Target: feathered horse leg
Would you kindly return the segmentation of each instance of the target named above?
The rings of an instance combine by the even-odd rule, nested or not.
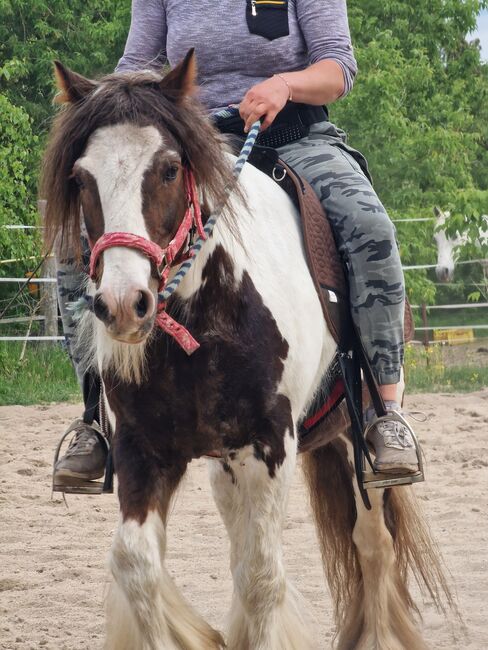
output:
[[[270,472],[264,460],[256,458],[251,447],[242,449],[233,454],[234,460],[226,464],[211,460],[210,475],[214,497],[227,529],[231,542],[231,568],[234,584],[234,591],[229,623],[228,650],[306,650],[312,647],[307,627],[302,618],[299,605],[300,597],[287,582],[282,561],[282,532],[289,490],[295,466],[295,440],[286,433],[286,457],[274,472]]]
[[[303,464],[309,488],[327,579],[334,599],[337,628],[336,644],[339,650],[422,650],[427,647],[415,622],[417,610],[408,590],[407,579],[408,569],[412,570],[420,586],[425,589],[438,607],[444,609],[443,602],[455,608],[442,568],[438,552],[409,489],[402,487],[386,490],[378,489],[369,491],[372,510],[366,510],[356,484],[353,462],[352,446],[348,438],[342,435],[331,443],[305,455]]]
[[[222,637],[205,622],[190,606],[176,588],[164,565],[166,550],[166,520],[170,499],[187,467],[174,468],[157,474],[148,467],[138,474],[136,483],[130,474],[133,468],[143,468],[133,456],[129,465],[119,463],[118,468],[121,520],[112,545],[110,565],[115,580],[110,589],[107,601],[107,631],[106,650],[216,650],[224,645]]]

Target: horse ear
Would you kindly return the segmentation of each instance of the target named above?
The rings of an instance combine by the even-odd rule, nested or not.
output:
[[[435,206],[434,205],[433,211],[436,218],[438,218],[442,216],[442,213],[439,207]]]
[[[55,103],[75,103],[81,100],[96,88],[96,83],[74,72],[65,66],[60,61],[54,61],[55,70],[55,77],[59,93],[54,98]]]
[[[177,101],[181,101],[184,97],[193,93],[196,88],[196,79],[197,73],[196,58],[194,48],[191,48],[187,53],[183,61],[170,71],[162,80],[160,86],[162,91],[166,94],[174,96]]]

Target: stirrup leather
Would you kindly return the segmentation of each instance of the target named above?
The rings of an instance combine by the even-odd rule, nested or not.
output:
[[[417,436],[407,421],[399,412],[392,410],[387,415],[374,418],[365,431],[364,436],[366,440],[370,430],[380,422],[384,420],[390,420],[398,421],[407,428],[413,439],[415,446],[419,469],[417,472],[406,474],[385,473],[377,470],[370,471],[367,468],[365,459],[363,459],[363,466],[362,471],[364,488],[368,489],[379,488],[386,488],[401,485],[408,485],[424,481],[425,479],[422,451]]]

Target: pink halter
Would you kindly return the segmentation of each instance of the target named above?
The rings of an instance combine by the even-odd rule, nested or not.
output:
[[[112,232],[103,234],[92,247],[90,261],[90,276],[92,280],[96,280],[96,272],[99,259],[102,253],[109,248],[116,247],[125,247],[135,249],[141,252],[154,264],[159,280],[159,292],[163,291],[166,285],[171,268],[176,264],[188,259],[189,255],[180,253],[194,225],[201,239],[206,238],[203,228],[201,212],[194,176],[190,169],[185,168],[184,177],[187,200],[187,209],[174,237],[164,249],[154,242],[133,233],[121,232]],[[156,319],[156,324],[167,333],[174,338],[187,354],[191,354],[200,347],[198,343],[185,328],[166,313],[166,302],[158,303],[158,313]]]

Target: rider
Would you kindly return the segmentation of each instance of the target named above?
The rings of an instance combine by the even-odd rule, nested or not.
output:
[[[116,70],[161,69],[166,62],[173,66],[180,61],[191,47],[195,48],[199,72],[199,97],[210,113],[229,105],[238,105],[246,130],[259,118],[266,130],[289,101],[316,107],[328,105],[350,92],[356,73],[356,64],[350,38],[345,0],[221,0],[218,5],[208,0],[190,3],[179,0],[133,0],[131,26],[124,53]],[[350,301],[353,318],[358,328],[387,409],[392,412],[400,408],[397,402],[403,357],[404,280],[393,225],[372,186],[364,157],[346,144],[346,134],[329,121],[326,111],[310,108],[308,115],[309,133],[278,148],[279,155],[313,186],[332,224],[338,246],[349,270]],[[417,454],[410,430],[392,417],[371,428],[369,438],[375,449],[377,470],[406,475],[418,469]],[[56,479],[70,481],[70,477],[95,478],[103,475],[105,452],[92,428],[80,421],[75,424],[76,435],[65,457],[58,461],[55,471]],[[81,286],[82,276],[68,260],[59,276],[61,302],[67,302],[63,295],[70,292],[68,284]],[[64,320],[68,335],[72,335],[72,324]],[[367,423],[374,415],[367,412]]]

